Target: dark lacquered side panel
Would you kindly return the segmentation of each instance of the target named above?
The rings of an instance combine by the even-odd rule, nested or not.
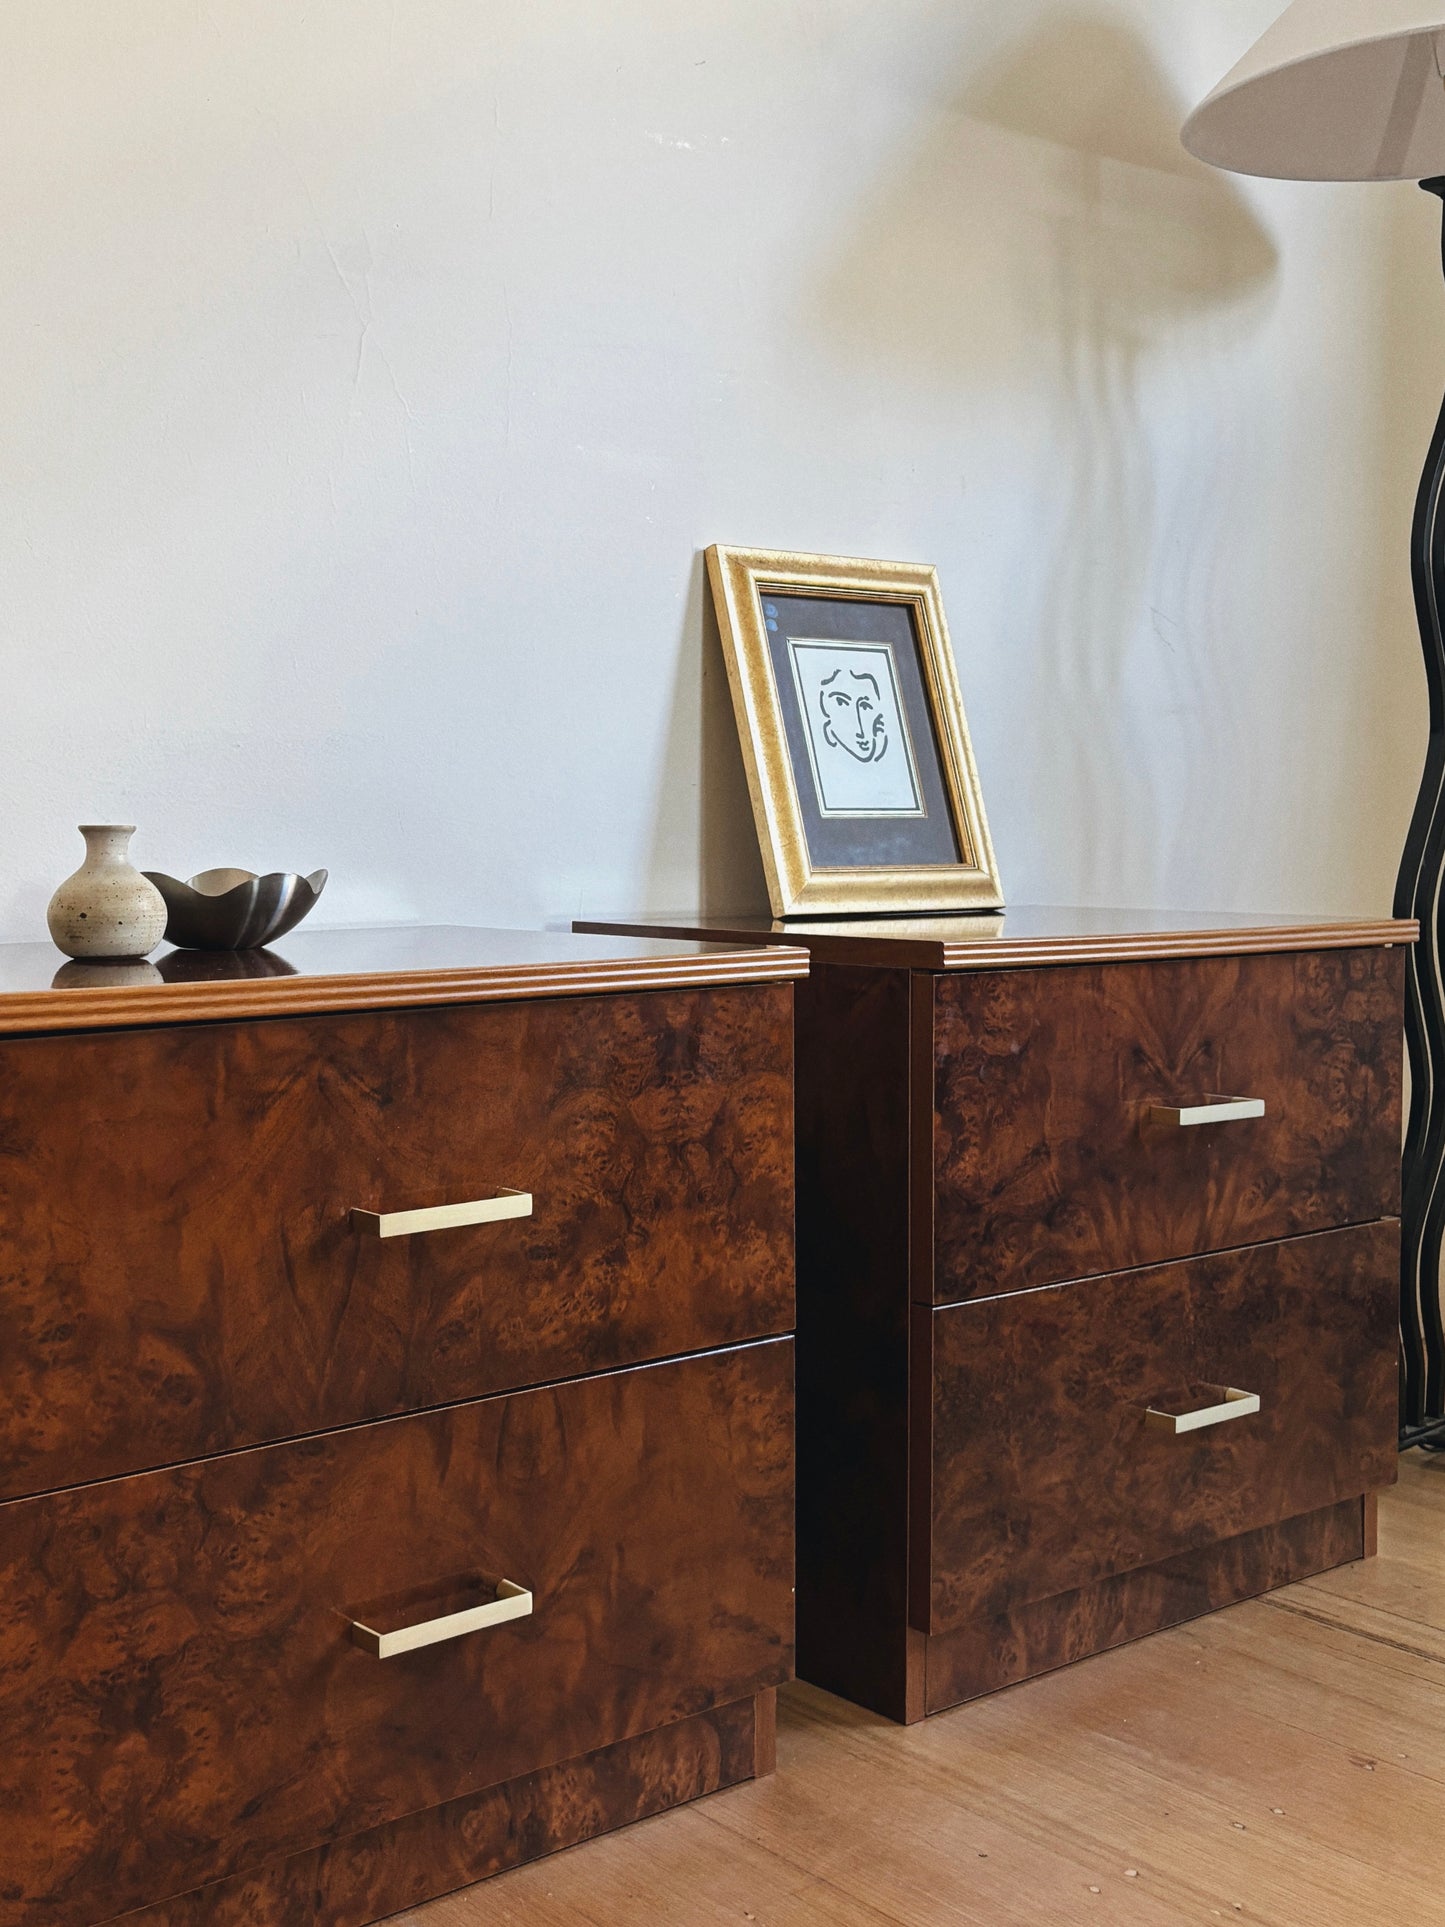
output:
[[[934,1712],[1357,1559],[1365,1555],[1361,1500],[1353,1500],[1274,1526],[1270,1526],[1074,1592],[983,1618],[927,1640],[927,1708]]]
[[[931,1632],[942,1631],[1389,1485],[1396,1478],[1396,1306],[1399,1226],[1389,1221],[1077,1284],[915,1314],[932,1321],[934,1387]],[[1199,1388],[1182,1406],[1218,1404],[1226,1387],[1259,1395],[1260,1412],[1175,1438],[1150,1427],[1146,1410],[1191,1387]]]
[[[915,1281],[921,1295],[942,1304],[1374,1219],[1399,1211],[1403,951],[1370,949],[955,975],[937,979],[936,1230],[934,1277]],[[1184,1129],[1154,1129],[1147,1116],[1150,1105],[1194,1105],[1215,1094],[1264,1100],[1262,1119]]]
[[[792,985],[744,987],[0,1042],[0,1496],[18,1495],[571,1375],[785,1331],[793,1325]],[[533,1217],[380,1241],[352,1228],[351,1208],[393,1212],[476,1199],[502,1186],[533,1193]]]
[[[908,1681],[906,1569],[908,1493],[909,973],[821,966],[798,991],[798,1234],[799,1674],[813,1683],[901,1720],[906,1715]]]
[[[750,1700],[692,1717],[567,1763],[417,1814],[124,1917],[128,1927],[360,1927],[483,1879],[753,1777],[758,1702]]]
[[[0,1507],[0,1908],[2,1927],[79,1927],[538,1770],[779,1684],[790,1675],[793,1624],[792,1343],[784,1340],[466,1405]],[[346,1609],[469,1574],[510,1579],[535,1593],[533,1615],[395,1659],[377,1660],[352,1642]]]

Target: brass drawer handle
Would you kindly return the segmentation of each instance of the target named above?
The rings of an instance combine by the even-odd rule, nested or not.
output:
[[[1171,1128],[1187,1128],[1260,1118],[1266,1115],[1265,1100],[1214,1095],[1210,1094],[1202,1104],[1182,1107],[1150,1105],[1146,1114],[1152,1123]]]
[[[529,1590],[504,1579],[497,1583],[495,1599],[481,1605],[387,1632],[380,1632],[355,1619],[350,1622],[353,1642],[373,1656],[384,1659],[462,1637],[468,1634],[530,1615],[534,1606],[533,1595]]]
[[[1261,1409],[1260,1395],[1225,1387],[1223,1401],[1180,1413],[1168,1412],[1151,1406],[1145,1409],[1146,1428],[1172,1436],[1178,1436],[1214,1427],[1259,1413]]]
[[[353,1209],[350,1215],[352,1226],[361,1233],[383,1239],[532,1216],[533,1198],[530,1192],[502,1189],[493,1196],[468,1202],[389,1214]]]

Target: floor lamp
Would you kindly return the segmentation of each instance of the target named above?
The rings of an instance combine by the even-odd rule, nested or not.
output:
[[[1225,170],[1274,178],[1329,181],[1413,181],[1445,200],[1445,20],[1437,16],[1440,0],[1297,0],[1187,120],[1183,143],[1196,157]],[[1429,692],[1429,741],[1423,781],[1407,840],[1395,898],[1396,915],[1418,918],[1423,936],[1408,965],[1406,1027],[1412,1087],[1402,1170],[1401,1442],[1445,1444],[1445,1332],[1442,1328],[1440,1270],[1445,1228],[1445,989],[1442,985],[1442,880],[1445,876],[1445,531],[1441,513],[1445,479],[1445,416],[1442,411],[1422,478],[1413,531],[1413,575]]]

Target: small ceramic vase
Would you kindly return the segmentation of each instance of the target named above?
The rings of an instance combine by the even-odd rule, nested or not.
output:
[[[55,891],[46,914],[51,937],[58,948],[74,959],[142,959],[162,940],[167,920],[166,904],[159,891],[129,862],[127,851],[135,826],[82,824],[79,829],[88,849],[84,864]]]

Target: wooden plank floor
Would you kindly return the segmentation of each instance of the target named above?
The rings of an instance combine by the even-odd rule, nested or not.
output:
[[[1278,1927],[1370,1927],[1445,1922],[1445,1458],[1409,1454],[1398,1489],[1381,1502],[1379,1558],[1151,1638],[905,1730],[801,1685],[781,1695],[778,1773],[397,1917],[411,1927],[723,1927],[931,1927],[952,1922],[1001,1927],[1249,1922]]]

